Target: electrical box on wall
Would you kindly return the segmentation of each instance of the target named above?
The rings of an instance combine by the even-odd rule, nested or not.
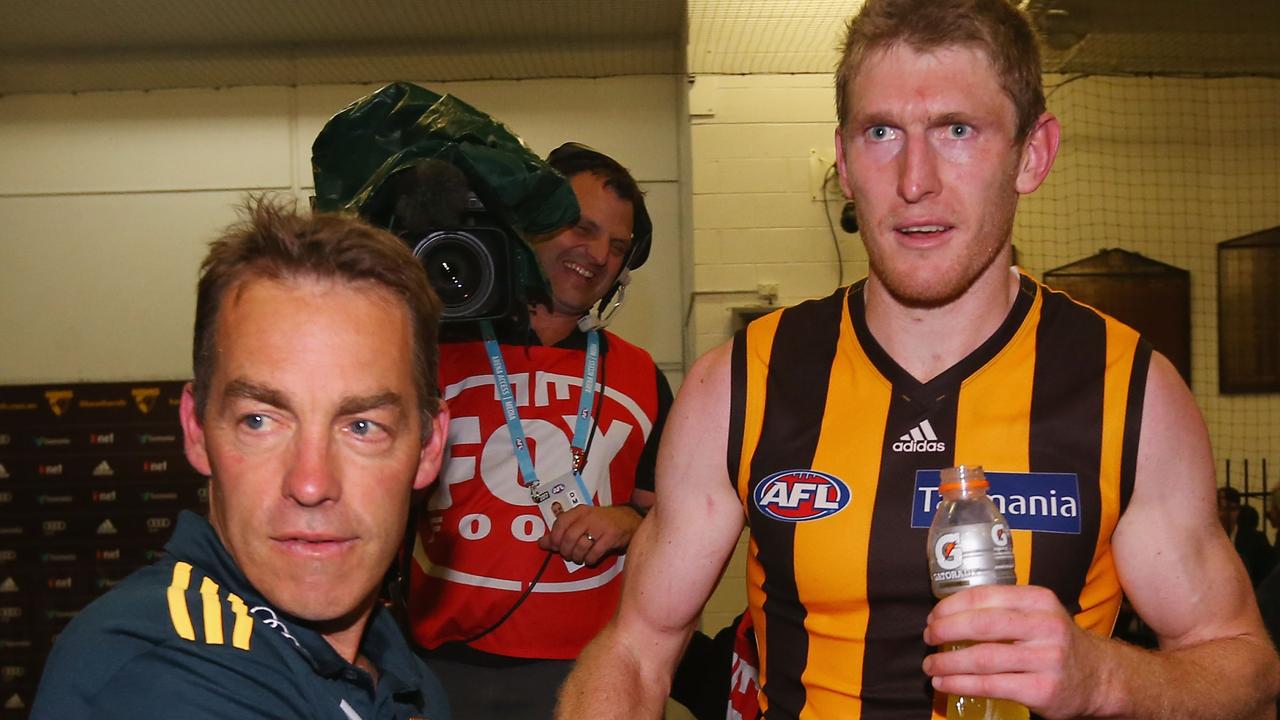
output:
[[[823,155],[815,148],[811,148],[809,158],[809,185],[811,201],[820,202],[830,199],[838,199],[843,197],[840,190],[834,167],[834,159]]]

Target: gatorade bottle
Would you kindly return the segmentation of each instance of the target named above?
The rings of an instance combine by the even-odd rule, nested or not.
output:
[[[988,485],[981,466],[962,466],[942,469],[939,489],[942,497],[928,534],[928,556],[933,594],[940,599],[967,588],[992,584],[1016,584],[1013,550],[1006,520],[986,493]],[[947,702],[947,720],[1029,720],[1029,709],[1018,703],[1001,699],[949,696]],[[944,650],[958,649],[971,643],[945,645]]]

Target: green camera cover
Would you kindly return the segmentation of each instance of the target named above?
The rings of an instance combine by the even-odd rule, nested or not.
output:
[[[515,287],[524,291],[526,298],[546,285],[528,241],[576,222],[580,211],[571,184],[530,149],[502,123],[453,96],[439,94],[407,82],[391,83],[341,110],[326,123],[312,144],[312,165],[315,187],[314,208],[319,211],[356,213],[377,226],[395,230],[393,177],[421,160],[436,159],[450,163],[465,175],[469,186],[490,213],[518,235],[521,241],[513,247]]]

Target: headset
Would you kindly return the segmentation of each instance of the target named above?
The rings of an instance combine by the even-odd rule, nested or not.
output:
[[[606,327],[625,299],[625,290],[630,281],[630,271],[639,268],[648,258],[652,241],[653,226],[644,201],[644,197],[628,170],[614,159],[584,144],[567,141],[547,155],[547,163],[567,178],[582,172],[592,172],[617,185],[635,185],[633,198],[626,198],[633,204],[633,223],[632,242],[624,259],[622,269],[612,285],[594,308],[578,320],[578,328],[584,332]]]
[[[614,284],[597,305],[594,311],[589,311],[577,320],[577,327],[583,332],[605,328],[622,305],[625,298],[626,288],[630,281],[630,268],[624,265],[619,274]]]

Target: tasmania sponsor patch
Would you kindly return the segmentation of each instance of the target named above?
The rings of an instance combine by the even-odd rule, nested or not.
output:
[[[848,505],[851,497],[850,491],[843,481],[829,474],[807,469],[796,469],[774,473],[763,479],[756,487],[753,494],[753,501],[758,509],[767,517],[786,522],[799,522],[821,519],[835,514]]]
[[[989,483],[988,494],[1008,521],[1011,529],[1070,534],[1081,533],[1080,508],[1080,496],[1077,475],[1073,473],[1015,472],[986,471],[985,476]],[[915,492],[912,506],[911,527],[928,528],[932,521],[934,513],[942,498],[939,490],[940,470],[918,470],[915,477]]]

